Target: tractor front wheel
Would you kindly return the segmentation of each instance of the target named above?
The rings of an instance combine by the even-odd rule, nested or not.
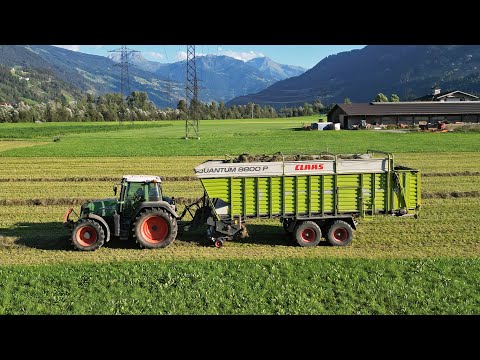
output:
[[[82,251],[94,251],[104,245],[105,239],[105,233],[101,225],[97,221],[90,219],[81,219],[74,227],[72,231],[72,243],[75,248]]]
[[[134,229],[134,234],[138,243],[143,247],[152,249],[157,248],[164,248],[174,241],[177,235],[178,227],[176,219],[169,213],[161,209],[155,210],[147,210],[142,212],[136,219]]]

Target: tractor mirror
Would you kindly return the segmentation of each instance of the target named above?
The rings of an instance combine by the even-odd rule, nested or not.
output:
[[[117,193],[117,187],[115,184],[113,187],[114,194],[116,197]]]

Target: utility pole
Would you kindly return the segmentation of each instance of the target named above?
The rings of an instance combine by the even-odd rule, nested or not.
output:
[[[254,105],[252,102],[251,107],[251,117],[253,120],[253,109]]]
[[[121,48],[108,51],[114,53],[120,53],[120,63],[113,65],[121,68],[121,94],[126,97],[130,95],[129,69],[130,64],[129,61],[129,55],[132,53],[139,52],[139,51],[127,48],[127,45],[121,45]]]
[[[193,138],[200,139],[199,131],[198,108],[198,88],[196,66],[195,49],[195,45],[187,45],[186,79],[186,99],[187,113],[185,139]]]
[[[121,48],[113,50],[107,51],[114,53],[120,53],[120,62],[114,65],[120,67],[121,71],[121,93],[124,100],[131,94],[130,90],[129,71],[129,66],[131,65],[129,62],[129,55],[132,53],[139,52],[139,51],[127,48],[127,45],[121,45]],[[133,125],[133,117],[132,120]]]

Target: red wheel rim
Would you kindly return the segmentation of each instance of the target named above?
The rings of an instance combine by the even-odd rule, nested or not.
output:
[[[141,234],[144,239],[148,242],[154,244],[160,243],[160,242],[164,241],[167,236],[168,232],[168,225],[165,219],[161,217],[157,216],[151,216],[146,218],[143,222],[141,226]]]
[[[220,240],[216,240],[218,241],[215,241],[215,247],[218,248],[222,247],[223,244],[222,243]]]
[[[96,243],[97,239],[97,233],[96,229],[91,226],[87,225],[79,229],[76,234],[76,242],[82,246],[87,247],[92,245]]]
[[[336,240],[334,241],[342,242],[346,241],[348,238],[348,231],[344,228],[340,227],[340,228],[335,229],[333,233],[333,238]]]
[[[312,228],[305,228],[301,233],[301,237],[303,241],[309,243],[314,241],[316,237],[316,233],[314,229]]]

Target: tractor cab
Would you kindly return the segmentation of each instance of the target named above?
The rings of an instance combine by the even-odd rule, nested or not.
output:
[[[119,206],[119,213],[128,216],[132,216],[134,212],[141,203],[146,202],[157,202],[162,200],[161,178],[159,176],[137,175],[124,175],[120,184],[121,188],[118,202]],[[114,193],[117,194],[117,186],[114,186]],[[166,201],[171,204],[171,201]]]

